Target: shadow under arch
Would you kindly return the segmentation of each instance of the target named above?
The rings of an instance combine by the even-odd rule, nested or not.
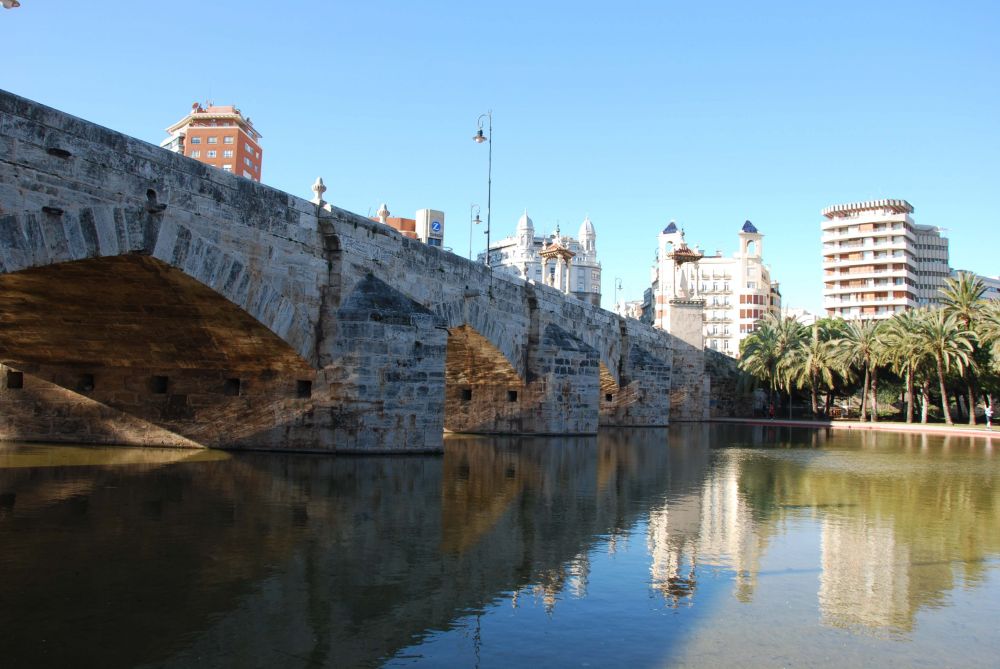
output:
[[[0,393],[8,420],[0,432],[2,438],[15,439],[181,446],[269,445],[282,439],[287,427],[308,412],[316,370],[279,336],[229,299],[177,268],[147,255],[129,254],[51,264],[0,275],[0,310],[5,320],[0,332],[0,362],[3,366]]]
[[[448,328],[449,333],[445,363],[445,405],[444,424],[446,432],[491,433],[505,431],[521,432],[521,405],[524,400],[525,382],[502,352],[469,324]]]

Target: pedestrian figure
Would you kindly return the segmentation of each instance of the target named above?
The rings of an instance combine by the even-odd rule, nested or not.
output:
[[[991,431],[991,420],[993,413],[991,405],[987,405],[984,411],[984,413],[986,420],[986,429]]]
[[[773,401],[769,404],[768,412],[769,418],[769,419],[774,420],[775,408]]]

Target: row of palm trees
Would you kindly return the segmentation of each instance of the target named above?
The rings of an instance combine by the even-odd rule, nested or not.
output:
[[[946,423],[953,424],[948,389],[963,396],[970,425],[975,423],[976,399],[982,395],[989,406],[1000,385],[1000,302],[984,299],[985,286],[975,275],[963,273],[947,281],[939,308],[923,308],[897,313],[883,321],[848,321],[838,318],[823,318],[808,327],[791,318],[769,314],[758,322],[756,330],[742,342],[739,367],[772,391],[785,391],[790,397],[794,389],[809,389],[813,416],[820,415],[819,393],[826,394],[824,413],[828,415],[835,397],[850,396],[860,380],[860,419],[877,421],[879,382],[887,377],[903,384],[906,401],[906,422],[914,422],[915,398],[920,396],[921,422],[927,422],[932,390],[940,396],[941,412]]]

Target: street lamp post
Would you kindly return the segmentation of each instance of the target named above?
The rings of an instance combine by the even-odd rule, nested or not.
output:
[[[487,266],[491,268],[490,244],[491,220],[491,185],[492,163],[492,110],[480,115],[477,120],[478,128],[473,140],[479,144],[488,143],[488,188],[486,228],[485,232],[487,239],[487,245],[485,257]],[[484,135],[483,128],[483,121],[484,117],[487,121],[487,135]]]
[[[469,259],[471,262],[471,258],[473,249],[473,231],[474,225],[477,225],[481,223],[480,216],[479,217],[480,207],[476,204],[472,204],[470,207],[470,226],[469,249]]]
[[[615,307],[616,311],[618,307],[618,298],[619,292],[622,288],[622,278],[618,277],[614,277],[615,301]]]

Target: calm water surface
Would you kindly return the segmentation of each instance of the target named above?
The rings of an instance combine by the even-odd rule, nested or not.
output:
[[[444,457],[346,457],[0,445],[0,664],[4,667],[545,667],[998,666],[1000,660],[1000,454],[980,439],[689,425],[665,430],[608,431],[595,438],[533,439],[449,438]]]

